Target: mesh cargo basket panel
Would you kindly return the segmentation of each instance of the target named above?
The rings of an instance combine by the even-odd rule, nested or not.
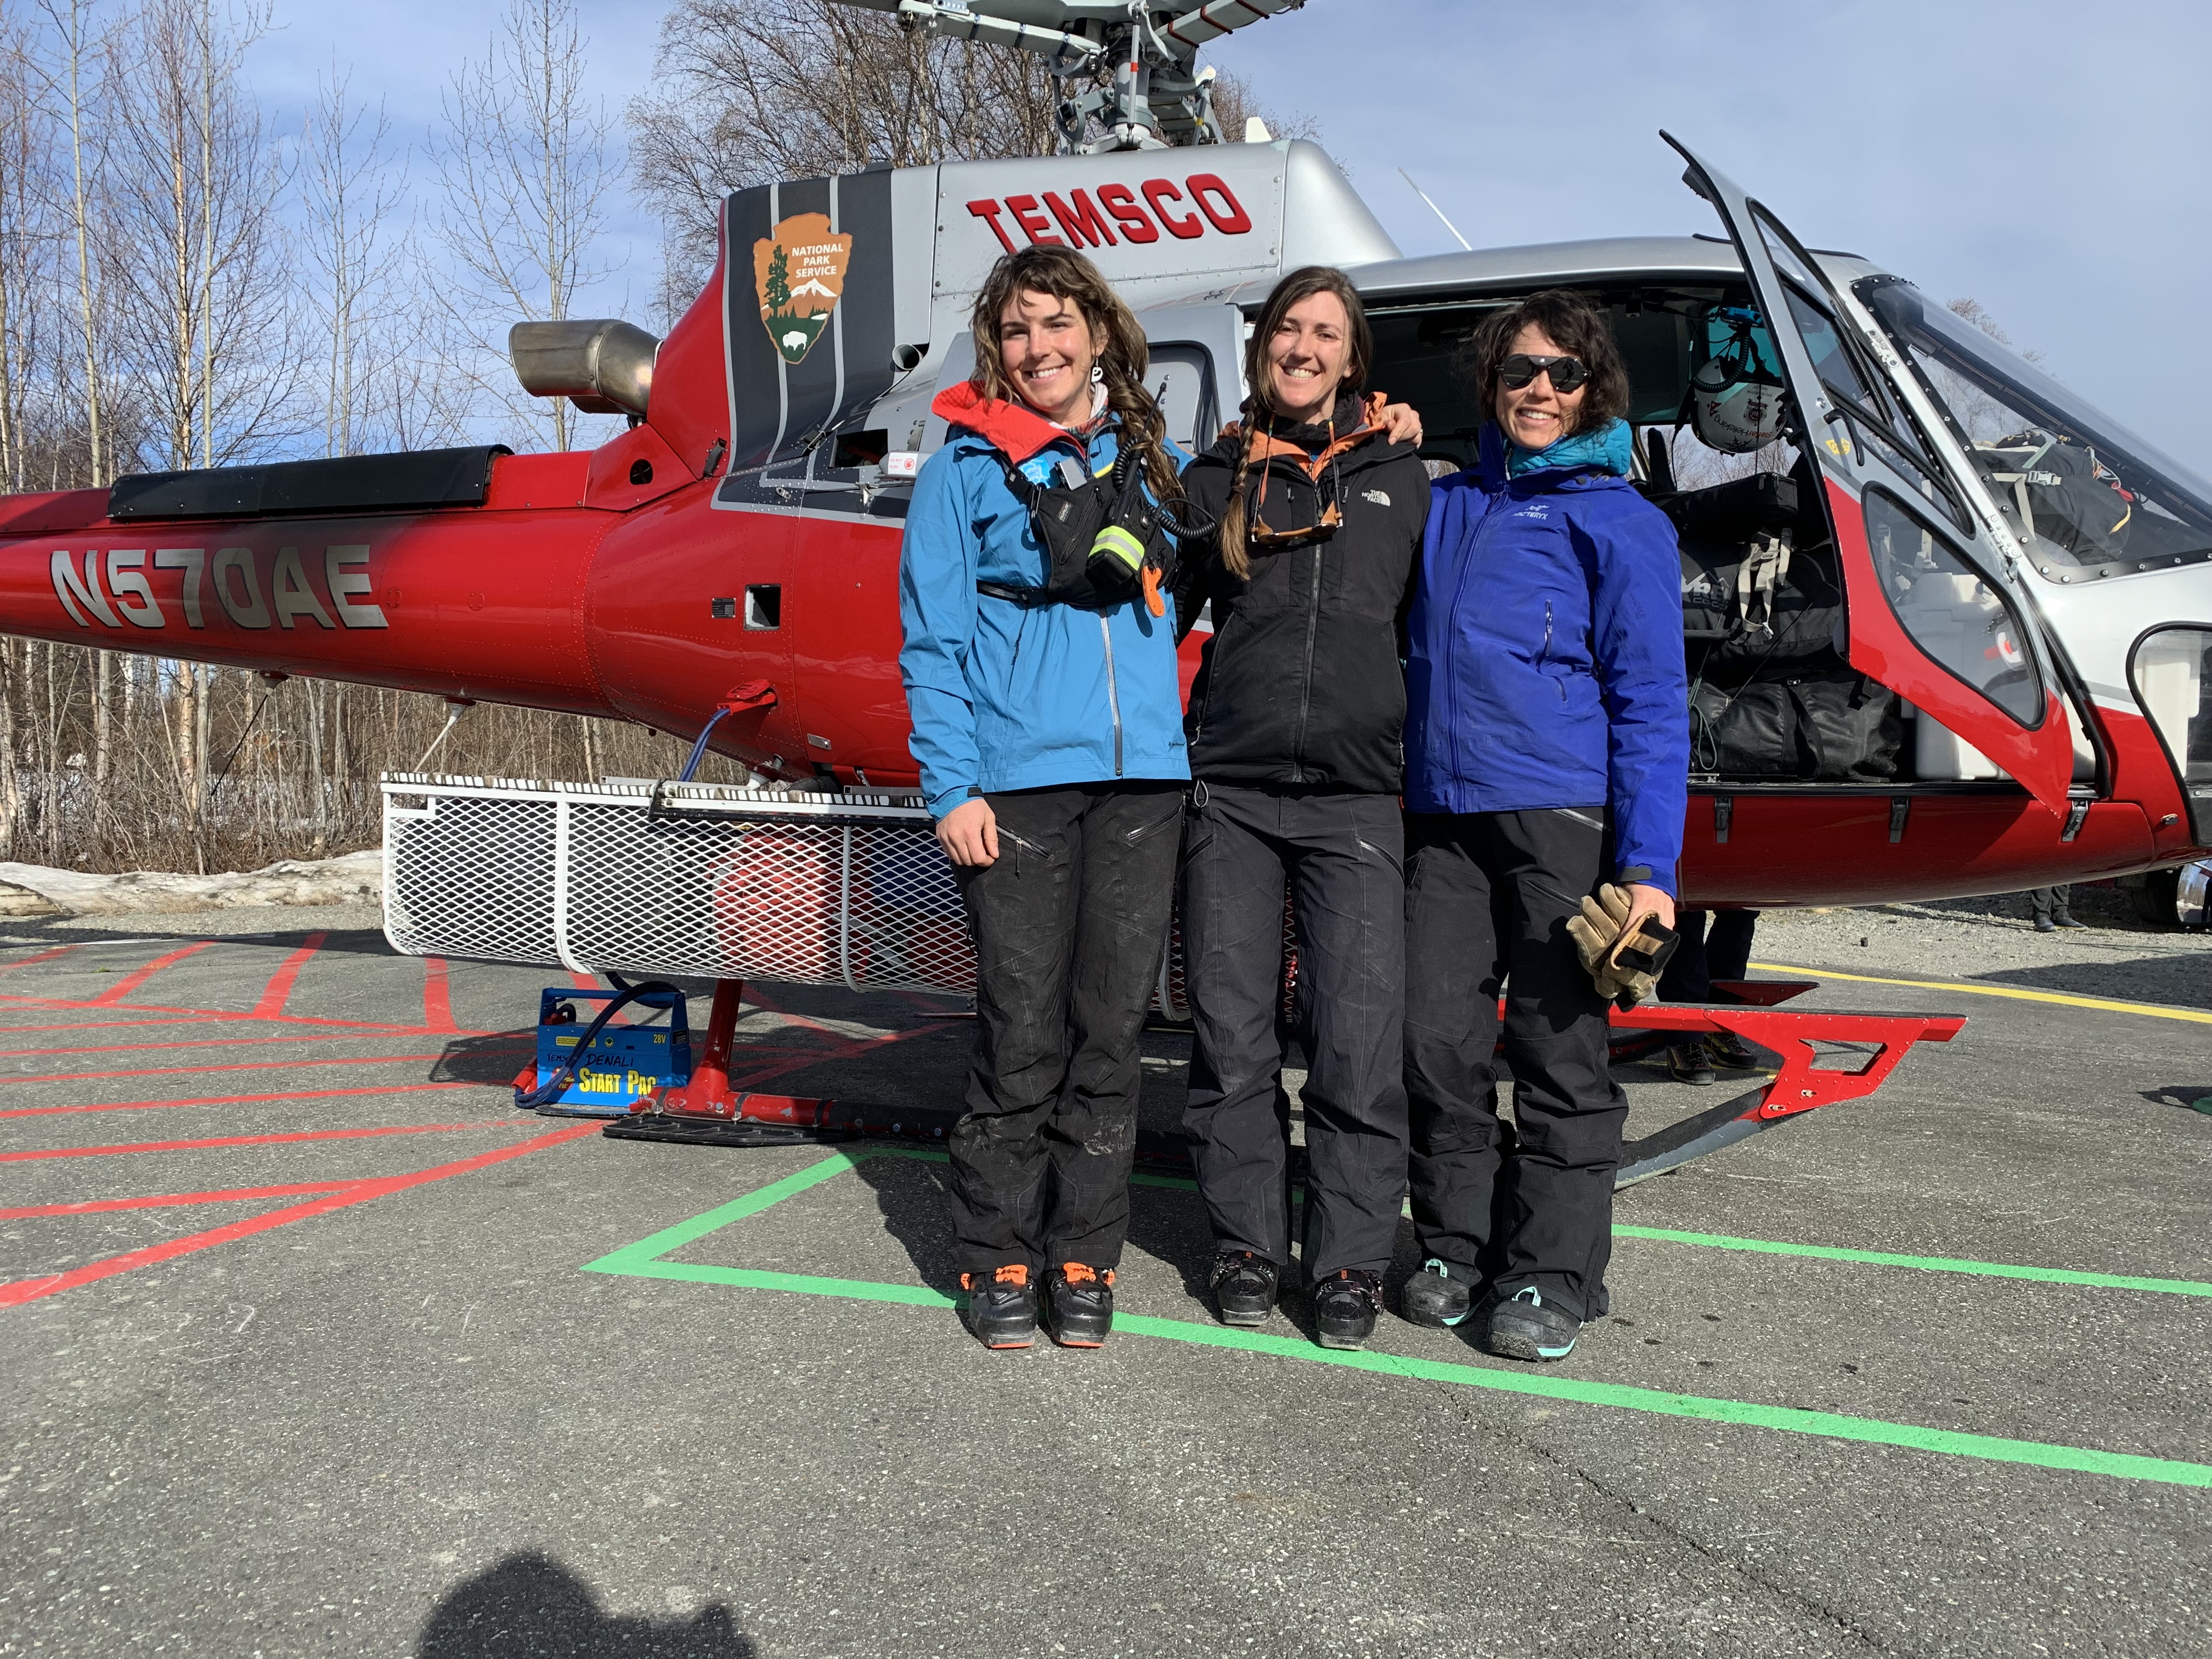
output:
[[[385,776],[386,936],[398,951],[607,970],[966,993],[974,988],[973,962],[958,893],[925,811],[886,794],[798,795],[709,785],[586,785],[396,774]]]

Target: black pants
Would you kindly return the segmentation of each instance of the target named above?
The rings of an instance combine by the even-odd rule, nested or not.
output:
[[[1413,1133],[1411,1207],[1423,1253],[1480,1274],[1507,1295],[1534,1285],[1548,1302],[1586,1320],[1604,1311],[1603,1279],[1610,1252],[1613,1189],[1628,1105],[1609,1073],[1606,1006],[1581,964],[1565,924],[1599,882],[1611,856],[1603,808],[1407,817],[1406,1073]],[[1503,1045],[1514,1081],[1516,1130],[1508,1136],[1497,1115],[1495,1053],[1501,988],[1506,994]]]
[[[1200,1187],[1219,1249],[1251,1251],[1289,1267],[1287,1097],[1282,1087],[1282,967],[1286,889],[1295,900],[1298,973],[1293,1018],[1310,1067],[1303,1094],[1310,1169],[1302,1262],[1310,1280],[1350,1267],[1381,1272],[1391,1261],[1406,1180],[1408,1133],[1401,1060],[1404,972],[1402,816],[1395,797],[1199,783],[1187,825],[1181,918],[1188,991],[1195,1030],[1186,1116]]]
[[[1128,782],[1006,793],[988,797],[998,821],[999,857],[990,866],[955,867],[977,955],[977,1037],[963,1115],[949,1139],[958,1267],[980,1273],[1018,1262],[1036,1271],[1072,1261],[1102,1270],[1117,1266],[1125,1239],[1141,1074],[1138,1039],[1162,961],[1171,908],[1183,785]]]
[[[1678,910],[1675,926],[1680,940],[1656,988],[1659,1000],[1673,1003],[1707,1004],[1713,1000],[1712,980],[1743,980],[1747,975],[1747,964],[1759,913],[1750,910],[1724,910],[1709,913]]]
[[[2051,887],[2029,890],[2032,914],[2036,921],[2070,920],[2070,885],[2057,885]]]

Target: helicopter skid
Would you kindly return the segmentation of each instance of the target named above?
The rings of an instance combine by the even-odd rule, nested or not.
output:
[[[1615,1186],[1626,1186],[1676,1168],[1827,1104],[1872,1095],[1917,1042],[1950,1042],[1967,1023],[1962,1015],[1790,1011],[1746,1002],[1717,1006],[1652,1005],[1609,1014],[1618,1053],[1623,1033],[1646,1034],[1659,1040],[1710,1033],[1729,1034],[1780,1059],[1777,1068],[1745,1093],[1625,1146]],[[942,1147],[962,1115],[950,1109],[886,1106],[750,1091],[732,1087],[728,1067],[744,983],[726,979],[717,981],[703,1061],[690,1080],[641,1102],[603,1132],[610,1139],[745,1148],[881,1139]],[[1188,1171],[1188,1143],[1178,1134],[1144,1130],[1139,1133],[1135,1161],[1154,1171]],[[1820,1044],[1839,1045],[1865,1054],[1863,1063],[1849,1069],[1822,1066]],[[1792,995],[1811,987],[1788,981]]]

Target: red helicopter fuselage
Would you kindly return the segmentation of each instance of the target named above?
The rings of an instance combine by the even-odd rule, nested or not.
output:
[[[917,784],[898,666],[897,579],[904,479],[940,435],[925,412],[935,386],[966,373],[966,298],[1003,244],[1059,239],[1137,262],[1113,274],[1143,312],[1162,366],[1189,383],[1177,436],[1202,442],[1237,403],[1238,326],[1279,270],[1315,258],[1353,266],[1384,337],[1376,384],[1420,406],[1433,435],[1446,425],[1421,394],[1425,362],[1447,356],[1452,309],[1563,283],[1632,296],[1764,289],[1738,249],[1636,251],[1626,242],[1402,261],[1310,145],[1243,145],[1243,156],[1187,151],[947,167],[770,187],[730,198],[721,264],[657,352],[641,421],[592,452],[480,455],[476,473],[429,503],[365,500],[324,509],[270,501],[231,513],[203,494],[165,517],[159,489],[75,491],[0,500],[0,630],[35,638],[632,720],[688,738],[741,686],[773,688],[718,724],[712,745],[774,779],[900,789]],[[1857,428],[1827,413],[1838,440],[1800,511],[1825,517],[1848,617],[1847,659],[1975,761],[1954,776],[1693,775],[1682,873],[1686,900],[1716,905],[1843,904],[2009,890],[2119,874],[2197,857],[2207,842],[2130,653],[2162,624],[2212,622],[2212,589],[2195,563],[2096,611],[2086,581],[2039,587],[2008,612],[2037,672],[2033,723],[1993,716],[1909,610],[1880,557],[1903,502],[1881,506],[1882,481],[1845,470]],[[818,258],[831,309],[807,313],[753,246]],[[1824,277],[1848,284],[1869,267],[1824,261]],[[1208,634],[1186,643],[1186,685]],[[1990,591],[2033,573],[1984,572]]]

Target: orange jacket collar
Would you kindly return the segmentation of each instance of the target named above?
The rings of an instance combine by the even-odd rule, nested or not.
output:
[[[1082,441],[1078,434],[1051,422],[1019,403],[986,398],[972,382],[963,380],[940,392],[933,402],[933,411],[951,424],[972,431],[1001,451],[1018,465],[1060,440]]]
[[[1320,453],[1310,454],[1302,447],[1255,428],[1247,436],[1246,465],[1257,465],[1277,457],[1290,459],[1312,479],[1317,479],[1328,463],[1381,433],[1380,414],[1388,401],[1386,393],[1371,392],[1362,400],[1360,425],[1340,435]],[[1236,434],[1243,428],[1232,423],[1226,434]]]

